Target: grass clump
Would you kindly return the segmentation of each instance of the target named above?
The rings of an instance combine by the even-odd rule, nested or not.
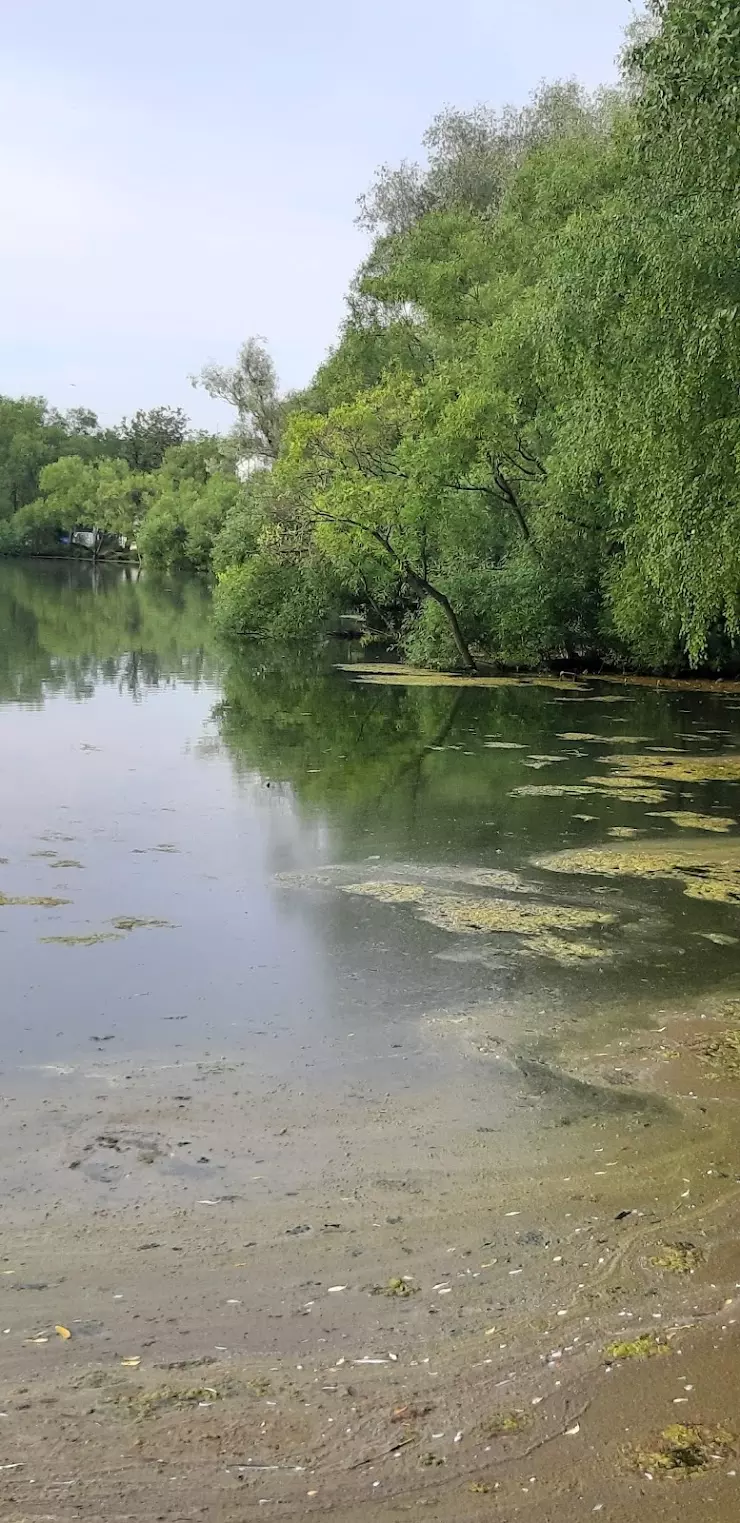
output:
[[[607,1361],[643,1360],[648,1358],[670,1354],[670,1346],[651,1332],[639,1336],[632,1340],[617,1340],[608,1345],[604,1352]]]
[[[734,1450],[734,1435],[724,1427],[710,1428],[699,1425],[672,1424],[661,1432],[656,1449],[649,1451],[637,1451],[636,1462],[639,1468],[650,1473],[693,1472],[704,1471],[714,1462],[723,1461]]]

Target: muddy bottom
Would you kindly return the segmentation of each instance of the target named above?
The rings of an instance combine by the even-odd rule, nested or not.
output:
[[[519,1048],[494,1014],[476,1010],[426,1019],[418,1039],[452,1058],[447,1086],[397,1083],[389,1092],[348,1077],[325,1090],[267,1081],[240,1059],[124,1064],[110,1058],[102,1041],[87,1066],[6,1076],[1,1124],[2,1189],[0,1491],[2,1516],[14,1521],[128,1519],[365,1518],[504,1519],[735,1520],[738,1515],[740,1376],[740,1187],[737,1174],[737,1078],[719,1067],[720,1037],[735,1029],[736,1006],[723,1002],[678,1011],[602,1048],[562,1035],[560,1064]]]

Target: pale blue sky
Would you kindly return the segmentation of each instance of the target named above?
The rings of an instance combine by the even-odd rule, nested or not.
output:
[[[354,224],[355,202],[380,163],[418,156],[423,129],[443,105],[521,103],[541,79],[575,75],[590,87],[614,78],[621,31],[634,12],[631,0],[380,0],[361,6],[351,0],[62,0],[0,0],[3,46],[0,61],[0,392],[39,392],[61,407],[85,403],[110,422],[141,405],[182,404],[203,427],[224,422],[213,402],[190,388],[186,376],[210,358],[228,362],[248,333],[266,335],[286,387],[304,384],[336,335],[348,281],[366,246]]]

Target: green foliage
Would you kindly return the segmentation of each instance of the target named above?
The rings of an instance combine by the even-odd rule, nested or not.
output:
[[[337,591],[328,568],[320,564],[298,565],[276,558],[264,550],[239,565],[233,566],[220,574],[215,595],[216,624],[229,635],[241,637],[260,635],[279,640],[318,636],[328,630],[337,600]]]

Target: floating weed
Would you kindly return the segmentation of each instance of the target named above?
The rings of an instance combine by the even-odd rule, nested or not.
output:
[[[607,834],[611,837],[619,839],[632,839],[637,837],[640,833],[639,829],[627,827],[613,827],[608,830]]]
[[[68,946],[91,946],[99,943],[123,939],[120,933],[114,932],[93,933],[76,935],[47,936],[39,938],[40,942],[47,944],[54,944]]]
[[[659,1437],[656,1448],[651,1451],[637,1451],[634,1458],[638,1469],[651,1473],[690,1472],[705,1471],[711,1464],[725,1460],[734,1450],[735,1438],[731,1432],[723,1427],[710,1428],[698,1425],[673,1424],[663,1430]]]
[[[511,790],[510,796],[521,797],[583,797],[600,793],[600,788],[586,783],[582,784],[560,785],[533,784],[523,785]]]
[[[628,745],[645,743],[648,737],[643,736],[634,736],[618,734],[614,734],[607,736],[586,732],[565,732],[558,735],[559,739],[571,742],[588,742],[604,744],[624,744]]]
[[[666,779],[670,782],[740,781],[740,752],[725,753],[712,756],[699,756],[659,754],[639,755],[626,757],[618,754],[608,756],[603,760],[608,764],[624,771],[634,778]]]
[[[668,795],[661,789],[656,786],[647,784],[639,778],[632,778],[625,774],[610,776],[591,776],[586,779],[587,784],[606,797],[629,803],[660,803],[665,801]]]
[[[730,841],[719,844],[664,841],[637,843],[631,847],[574,848],[535,859],[537,866],[554,872],[572,874],[590,874],[608,877],[634,876],[648,880],[674,879],[682,883],[687,897],[723,903],[740,903],[740,841]]]
[[[604,1356],[608,1362],[632,1360],[642,1360],[653,1357],[665,1355],[670,1353],[669,1345],[652,1332],[643,1334],[632,1340],[618,1340],[608,1345],[604,1352]]]
[[[675,1274],[685,1275],[694,1273],[696,1269],[703,1261],[703,1252],[693,1244],[688,1242],[663,1245],[659,1253],[652,1257],[649,1262],[654,1267]]]
[[[120,916],[112,919],[110,923],[120,932],[130,932],[136,929],[145,928],[175,928],[172,922],[163,919],[128,916]]]
[[[55,869],[83,869],[83,864],[79,861],[75,859],[57,859],[49,865]]]
[[[10,896],[0,893],[0,907],[21,906],[35,906],[51,908],[70,904],[70,899],[54,896]]]
[[[611,913],[562,905],[516,902],[498,898],[473,898],[450,892],[431,890],[419,883],[371,882],[343,885],[343,892],[373,898],[384,904],[413,907],[422,920],[440,929],[459,934],[506,934],[523,937],[532,950],[565,961],[608,955],[604,949],[592,947],[582,942],[569,943],[561,933],[612,925],[615,919]]]
[[[517,687],[541,687],[585,691],[578,683],[550,677],[534,675],[526,677],[490,675],[476,676],[435,671],[407,666],[375,663],[336,664],[335,670],[345,672],[357,682],[380,685],[494,688]]]
[[[670,821],[681,828],[720,833],[726,833],[735,826],[736,822],[733,818],[707,815],[686,810],[673,812],[669,811],[650,811],[650,818]]]
[[[738,945],[739,938],[725,933],[713,932],[701,932],[696,934],[718,946],[727,947]]]

